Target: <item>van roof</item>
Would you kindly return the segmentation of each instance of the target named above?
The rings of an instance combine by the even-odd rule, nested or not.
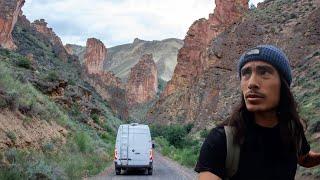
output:
[[[149,128],[148,125],[136,123],[133,123],[129,124],[123,124],[119,126],[132,126],[130,127],[135,126],[136,126],[140,128]]]

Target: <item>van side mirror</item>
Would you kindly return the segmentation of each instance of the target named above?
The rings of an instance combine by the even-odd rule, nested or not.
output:
[[[155,144],[153,142],[152,144],[152,148],[154,149],[155,148]]]

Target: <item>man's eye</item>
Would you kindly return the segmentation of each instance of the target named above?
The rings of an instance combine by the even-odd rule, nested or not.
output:
[[[261,69],[260,74],[263,75],[267,74],[267,71],[266,70],[262,70]]]
[[[247,69],[241,71],[241,76],[244,77],[245,77],[250,75],[251,71]]]
[[[270,71],[266,70],[267,69],[263,69],[259,71],[259,74],[262,75],[266,75],[270,74]]]

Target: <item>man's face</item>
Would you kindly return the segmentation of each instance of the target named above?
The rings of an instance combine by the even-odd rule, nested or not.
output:
[[[274,110],[278,106],[280,98],[280,90],[281,84],[280,77],[276,69],[271,65],[262,61],[252,61],[254,62],[249,62],[244,65],[241,70],[241,88],[247,109],[251,112],[265,112]]]

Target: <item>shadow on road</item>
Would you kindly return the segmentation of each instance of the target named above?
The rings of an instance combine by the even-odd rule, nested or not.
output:
[[[140,175],[142,176],[147,175],[147,171],[144,169],[132,169],[128,170],[122,170],[120,177],[121,176],[133,176],[133,175],[135,176]]]

